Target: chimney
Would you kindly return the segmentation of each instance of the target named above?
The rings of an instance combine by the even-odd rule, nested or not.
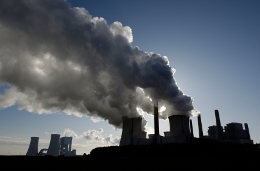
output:
[[[223,130],[221,124],[218,110],[215,110],[216,123],[217,129],[217,137],[219,140],[223,140]]]
[[[155,134],[154,132],[155,136],[158,135],[159,135],[159,118],[158,114],[159,116],[158,111],[158,101],[157,104],[154,104],[154,128]]]
[[[244,123],[245,128],[247,137],[248,140],[252,139],[250,137],[249,128],[247,123]]]
[[[194,137],[193,130],[192,120],[190,118],[190,137]]]
[[[202,126],[201,117],[199,113],[198,118],[198,122],[199,134],[199,138],[203,138],[203,133]]]

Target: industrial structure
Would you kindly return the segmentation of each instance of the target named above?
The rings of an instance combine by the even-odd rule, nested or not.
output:
[[[49,147],[48,149],[41,149],[39,153],[38,151],[38,147],[39,137],[31,137],[31,141],[27,152],[26,155],[29,156],[42,156],[46,155],[57,156],[61,155],[68,156],[74,156],[76,155],[76,151],[75,149],[71,150],[72,142],[72,137],[61,137],[61,139],[59,134],[51,134],[51,138],[50,142]]]
[[[190,131],[189,122],[189,116],[183,115],[173,115],[168,117],[170,126],[170,131],[166,132],[164,132],[164,136],[159,135],[159,118],[158,105],[154,105],[154,134],[149,134],[147,140],[146,136],[146,132],[143,132],[141,122],[142,124],[142,119],[141,117],[137,118],[130,118],[124,117],[122,118],[123,122],[123,128],[121,137],[120,146],[127,145],[149,144],[153,144],[174,143],[186,143],[190,141],[190,135],[191,137]]]
[[[131,118],[123,117],[123,126],[120,144],[120,146],[128,145],[149,144],[154,144],[177,143],[189,143],[192,137],[194,139],[192,122],[187,115],[173,115],[168,117],[170,127],[170,131],[164,132],[164,136],[159,135],[159,122],[158,103],[154,107],[154,134],[149,134],[147,139],[146,134],[142,129],[142,117],[136,118]],[[210,126],[208,130],[208,135],[203,135],[201,116],[200,113],[197,117],[198,121],[199,139],[211,139],[220,142],[240,143],[241,144],[247,143],[248,144],[253,144],[253,140],[250,139],[250,135],[249,131],[248,124],[245,123],[245,131],[241,123],[231,123],[227,124],[224,128],[222,127],[218,110],[215,110],[216,125]]]
[[[197,118],[198,120],[198,124],[199,134],[199,138],[203,138],[203,132],[201,119],[201,115],[199,114]]]
[[[142,119],[141,117],[135,118],[131,118],[123,117],[123,129],[120,142],[120,146],[121,146],[125,144],[132,144],[135,142],[130,142],[137,138],[139,139],[141,138],[145,138],[146,136],[146,132],[142,131]]]
[[[69,156],[76,155],[76,151],[75,149],[71,150],[72,142],[72,137],[64,137],[60,138],[60,155]]]
[[[249,131],[248,124],[246,123],[244,124],[245,128],[246,129],[243,129],[243,125],[240,123],[234,123],[234,122],[226,124],[226,125],[223,130],[223,128],[221,125],[219,114],[218,110],[215,110],[216,121],[216,125],[210,126],[208,128],[208,136],[204,137],[206,138],[218,140],[226,142],[238,143],[243,144],[247,143],[248,144],[253,144],[253,140],[251,140]]]
[[[26,154],[28,156],[37,156],[38,152],[38,149],[39,137],[31,137],[30,145],[29,146],[28,150]]]
[[[190,120],[190,137],[194,137],[193,128],[192,120]]]
[[[189,143],[193,140],[195,140],[193,133],[193,129],[192,122],[187,115],[172,115],[168,117],[169,122],[170,130],[164,133],[164,137],[160,135],[159,126],[159,119],[158,104],[154,106],[154,134],[149,134],[147,139],[147,134],[142,128],[142,117],[132,118],[124,117],[122,118],[123,126],[121,138],[120,142],[120,146],[131,145],[137,145],[142,144],[146,145],[153,144],[178,143]],[[250,137],[249,128],[247,123],[244,124],[245,129],[243,129],[243,125],[240,123],[229,123],[222,127],[218,110],[215,110],[216,124],[208,127],[208,135],[203,135],[201,116],[200,113],[197,117],[198,121],[199,139],[203,139],[203,141],[210,139],[217,142],[221,142],[243,144],[254,144]],[[31,141],[28,150],[26,154],[28,156],[40,156],[49,155],[56,156],[60,155],[69,156],[76,156],[76,150],[71,150],[72,144],[72,137],[62,137],[58,134],[51,134],[51,138],[50,143],[48,149],[42,149],[38,152],[39,137],[31,137]]]
[[[59,155],[60,145],[60,135],[58,134],[51,134],[51,138],[49,146],[47,153],[47,155],[57,156]]]

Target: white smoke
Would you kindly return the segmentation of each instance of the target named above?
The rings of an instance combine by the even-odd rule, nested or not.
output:
[[[83,139],[87,141],[88,142],[92,142],[104,144],[114,145],[118,145],[120,140],[120,138],[116,136],[115,138],[112,134],[106,136],[105,134],[104,136],[104,131],[101,127],[99,130],[89,130],[85,132],[81,133],[83,134],[78,134],[72,130],[68,128],[66,128],[61,135],[64,136],[72,137],[78,139]]]
[[[190,115],[194,109],[191,97],[184,94],[178,87],[173,77],[175,70],[169,66],[169,61],[167,57],[141,51],[138,47],[130,46],[133,39],[131,28],[118,22],[108,25],[105,19],[91,16],[85,8],[70,7],[65,0],[0,0],[0,84],[8,84],[9,88],[0,97],[0,108],[5,108],[17,104],[19,108],[40,114],[62,112],[79,116],[86,115],[92,117],[100,117],[116,127],[120,126],[123,116],[135,117],[141,115],[136,111],[137,107],[148,113],[152,113],[153,105],[150,99],[156,99],[165,109],[161,114],[162,119],[174,114],[181,114]]]
[[[153,127],[146,125],[145,128],[145,133],[146,131],[147,135],[151,134],[155,134],[153,133],[155,132]]]

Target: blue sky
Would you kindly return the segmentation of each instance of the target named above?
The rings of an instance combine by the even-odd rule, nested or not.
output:
[[[74,0],[66,0],[74,7],[84,7],[94,17],[103,17],[109,26],[116,21],[122,22],[123,26],[128,26],[132,29],[133,39],[132,47],[137,46],[145,52],[153,52],[168,57],[170,64],[176,71],[174,77],[180,89],[186,94],[194,98],[194,105],[201,113],[204,134],[207,134],[207,127],[215,124],[214,110],[219,109],[222,126],[231,122],[248,123],[252,139],[256,142],[260,143],[259,128],[259,111],[260,81],[259,77],[260,67],[260,2],[256,1],[180,1],[166,0],[162,1],[156,0],[129,1],[115,0],[111,1],[101,0],[90,0],[86,1]],[[64,133],[64,129],[70,129],[80,135],[89,130],[96,130],[103,129],[102,137],[106,137],[111,134],[115,137],[121,135],[121,129],[115,129],[106,120],[95,123],[88,117],[78,117],[62,113],[56,114],[43,114],[31,113],[25,110],[18,110],[16,105],[0,110],[0,155],[13,154],[25,154],[28,147],[30,136],[39,136],[43,144],[39,148],[48,146],[50,133]],[[74,138],[73,143],[79,154],[87,153],[96,146],[109,145],[102,142],[91,142]],[[169,130],[168,121],[161,120],[160,125],[160,133]],[[197,125],[197,119],[192,117],[195,136],[198,136]],[[153,118],[148,115],[144,115],[148,122],[148,126],[153,127]],[[9,89],[7,85],[0,85],[0,93],[3,94],[5,89]]]

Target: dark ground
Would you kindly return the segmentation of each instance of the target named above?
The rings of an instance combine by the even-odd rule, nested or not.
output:
[[[214,157],[216,158],[207,157],[201,158],[196,156],[193,158],[188,156],[188,153],[186,158],[182,157],[167,157],[163,156],[155,158],[151,157],[143,158],[145,157],[92,157],[90,156],[82,157],[18,157],[14,156],[10,157],[0,157],[1,167],[3,171],[12,169],[17,170],[71,170],[69,171],[78,170],[121,170],[119,171],[130,170],[134,171],[137,170],[192,170],[206,170],[210,171],[235,170],[243,170],[247,171],[254,170],[259,170],[260,158],[248,158],[245,156],[240,156],[236,158]]]
[[[20,170],[28,169],[41,170],[76,170],[80,169],[85,170],[134,170],[183,170],[220,170],[218,171],[227,170],[259,170],[260,160],[260,144],[252,145],[228,144],[216,142],[206,142],[197,139],[188,144],[175,144],[153,145],[124,146],[120,147],[117,146],[97,148],[91,151],[90,155],[85,155],[73,157],[67,157],[61,156],[57,157],[47,156],[42,157],[14,156],[0,156],[0,164],[1,168],[8,168],[6,169],[16,168]]]

